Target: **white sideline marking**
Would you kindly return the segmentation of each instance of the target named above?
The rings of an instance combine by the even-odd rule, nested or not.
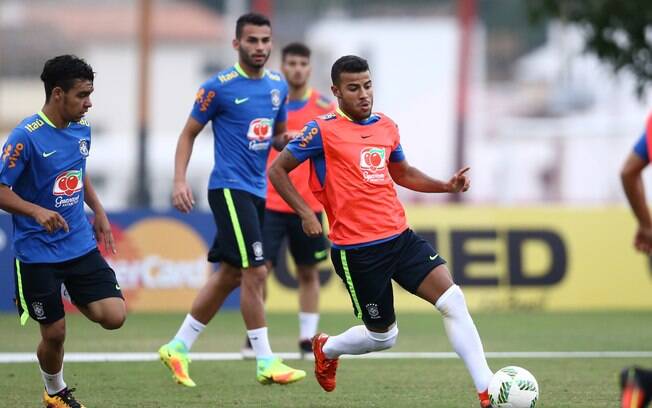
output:
[[[487,358],[503,359],[510,358],[551,359],[583,359],[606,358],[652,358],[652,351],[594,351],[588,352],[573,351],[569,352],[486,352]],[[156,361],[160,358],[157,353],[117,352],[113,353],[66,353],[65,362],[137,362]],[[377,352],[358,356],[343,356],[343,358],[360,359],[455,359],[459,357],[453,352]],[[215,361],[238,360],[243,359],[240,353],[191,353],[192,361]],[[0,353],[0,363],[24,363],[37,361],[35,353]],[[286,360],[296,360],[300,358],[300,353],[278,353],[277,355]]]

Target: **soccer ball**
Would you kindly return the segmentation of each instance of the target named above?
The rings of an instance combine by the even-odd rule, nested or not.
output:
[[[489,394],[491,403],[494,408],[535,408],[539,397],[539,387],[537,381],[531,373],[523,368],[515,366],[509,366],[501,369],[495,373],[491,380],[489,387]]]

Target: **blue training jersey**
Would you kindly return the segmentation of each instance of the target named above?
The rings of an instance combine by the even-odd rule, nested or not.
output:
[[[43,113],[40,112],[23,120],[10,134],[4,146],[0,171],[0,183],[9,186],[22,199],[61,214],[69,226],[69,232],[60,229],[50,234],[31,217],[13,214],[13,247],[17,258],[24,263],[56,263],[66,261],[86,254],[97,246],[92,228],[84,211],[84,197],[83,180],[85,173],[86,159],[89,154],[91,139],[90,125],[83,119],[77,123],[71,123],[66,129],[57,129]]]
[[[251,78],[237,65],[219,73],[204,83],[198,92],[191,116],[201,124],[206,124],[210,119],[214,136],[214,166],[210,176],[208,189],[229,188],[243,190],[262,198],[266,197],[266,163],[276,122],[285,122],[287,118],[286,103],[288,88],[287,84],[280,74],[267,70],[261,78]]]

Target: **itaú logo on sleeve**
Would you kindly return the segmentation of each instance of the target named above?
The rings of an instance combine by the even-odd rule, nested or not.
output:
[[[366,147],[361,150],[360,157],[360,167],[365,181],[374,183],[375,182],[383,182],[386,176],[384,170],[386,168],[385,157],[386,153],[384,148],[374,147]]]
[[[53,189],[53,195],[57,196],[55,203],[56,208],[75,205],[79,202],[80,196],[78,195],[74,197],[72,196],[83,188],[82,173],[82,169],[77,170],[69,170],[59,174],[56,178]]]
[[[258,118],[251,121],[247,133],[247,138],[250,140],[249,145],[249,150],[267,150],[269,146],[269,140],[272,136],[273,128],[273,120],[266,118]]]

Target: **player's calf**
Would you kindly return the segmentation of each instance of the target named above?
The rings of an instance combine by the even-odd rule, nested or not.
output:
[[[380,351],[388,349],[394,346],[396,343],[399,331],[396,323],[394,323],[388,331],[384,332],[379,332],[371,331],[367,329],[367,337],[371,340],[372,348],[373,349],[369,351]]]

